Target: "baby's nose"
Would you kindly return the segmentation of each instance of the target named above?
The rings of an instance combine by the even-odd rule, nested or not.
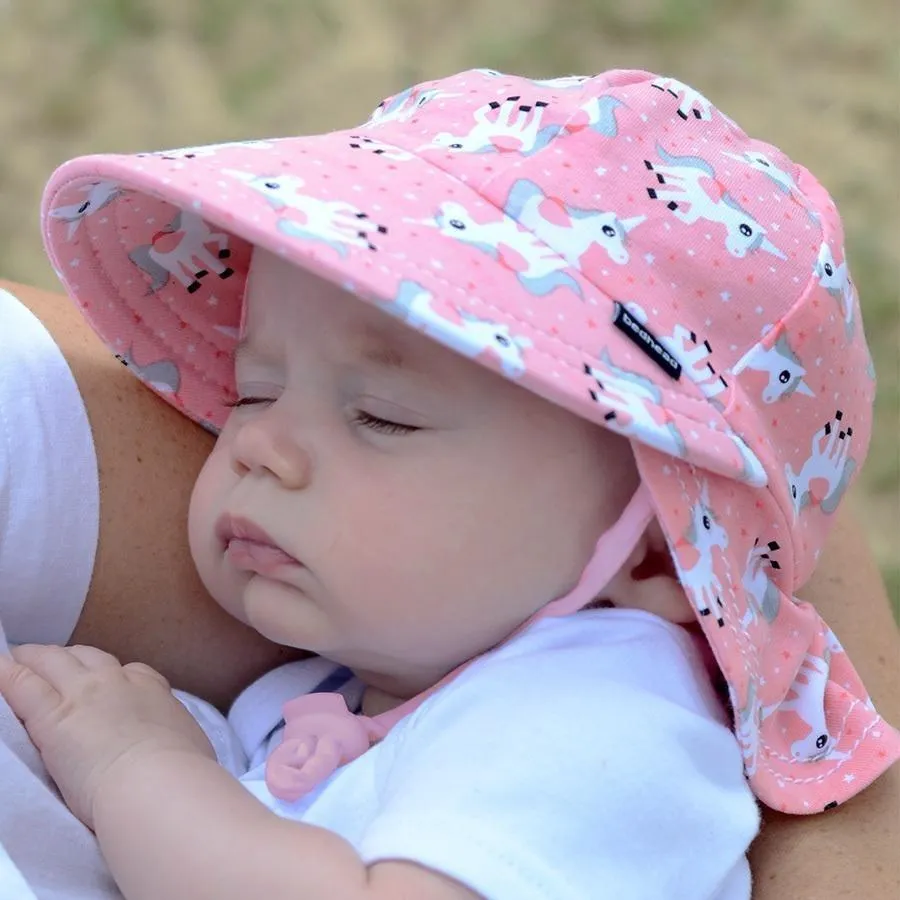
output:
[[[232,447],[233,467],[238,474],[242,475],[248,472],[267,473],[276,478],[286,489],[297,490],[307,487],[312,477],[312,459],[309,450],[293,435],[289,433],[269,410],[242,425],[234,439]]]

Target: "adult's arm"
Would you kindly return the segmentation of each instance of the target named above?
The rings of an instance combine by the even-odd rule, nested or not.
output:
[[[853,900],[864,897],[883,898],[900,896],[900,766],[895,766],[862,793],[837,809],[811,817],[793,817],[766,810],[762,832],[752,847],[750,856],[755,885],[754,900]],[[821,562],[809,584],[800,592],[801,598],[814,603],[846,649],[883,717],[897,727],[900,723],[900,634],[891,614],[884,585],[852,507],[840,511]]]
[[[100,517],[99,542],[90,589],[71,642],[99,646],[125,661],[142,661],[155,667],[176,686],[224,707],[253,679],[289,658],[289,653],[227,615],[206,593],[194,569],[187,542],[187,506],[194,479],[212,445],[213,438],[146,389],[113,356],[89,328],[73,303],[63,296],[22,285],[0,282],[41,320],[67,359],[84,401],[95,444],[100,480]]]

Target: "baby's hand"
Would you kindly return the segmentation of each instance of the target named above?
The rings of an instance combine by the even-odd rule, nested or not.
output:
[[[118,777],[140,777],[140,761],[147,754],[176,751],[216,757],[202,730],[171,693],[168,682],[152,668],[138,662],[121,666],[113,656],[90,646],[68,647],[25,645],[12,650],[12,659],[0,654],[0,692],[26,728],[70,810],[90,828],[94,828],[92,811],[95,798],[109,774],[117,769]],[[122,776],[132,766],[133,775]]]

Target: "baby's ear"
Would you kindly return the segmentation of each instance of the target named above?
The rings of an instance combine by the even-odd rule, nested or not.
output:
[[[675,567],[658,521],[654,518],[651,522],[628,559],[603,592],[602,599],[610,601],[614,607],[641,609],[677,624],[689,624],[695,620],[691,606],[683,588],[678,579]]]

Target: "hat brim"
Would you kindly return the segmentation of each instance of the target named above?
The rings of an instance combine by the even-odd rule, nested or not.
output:
[[[371,302],[432,338],[586,418],[707,469],[756,484],[765,484],[765,473],[752,452],[687,379],[667,385],[613,324],[617,302],[543,244],[544,273],[534,276],[514,248],[488,244],[454,226],[522,234],[524,230],[506,214],[438,165],[406,150],[372,154],[349,131],[273,141],[250,151],[243,145],[227,145],[191,158],[165,154],[89,156],[64,164],[49,181],[42,204],[45,246],[60,278],[99,335],[155,391],[192,418],[216,432],[224,420],[233,391],[232,365],[252,247],[261,247]],[[328,182],[329,162],[354,157],[351,196],[363,197],[358,204],[335,196]],[[610,362],[610,356],[634,358],[627,374]],[[547,309],[551,304],[558,321],[547,328]],[[461,223],[451,217],[456,209],[470,218]]]

